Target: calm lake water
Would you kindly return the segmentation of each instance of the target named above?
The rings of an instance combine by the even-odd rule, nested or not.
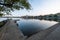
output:
[[[17,22],[19,28],[25,36],[30,36],[38,32],[46,29],[58,23],[59,22],[51,21],[44,20],[34,19],[27,19],[15,18],[11,18],[14,20],[20,20],[18,21]],[[7,20],[7,18],[0,18],[0,22],[6,20]]]
[[[8,19],[6,18],[0,18],[0,22]]]
[[[21,19],[18,21],[17,22],[19,28],[25,36],[29,36],[33,34],[46,29],[58,23],[59,22],[51,21],[42,20],[34,19]]]

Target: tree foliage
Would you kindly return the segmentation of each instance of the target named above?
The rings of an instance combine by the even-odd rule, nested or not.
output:
[[[32,9],[30,8],[31,6],[28,1],[29,0],[0,0],[0,12],[4,12],[8,13],[12,11],[17,10],[24,9],[24,8],[28,10],[28,9]]]
[[[2,16],[4,15],[0,13],[0,16]]]

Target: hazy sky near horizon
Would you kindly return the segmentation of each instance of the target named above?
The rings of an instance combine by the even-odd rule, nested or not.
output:
[[[11,13],[14,14],[12,15],[18,16],[31,15],[35,16],[36,15],[43,15],[50,14],[54,14],[60,12],[60,0],[28,0],[31,5],[32,10],[28,10],[30,11],[24,9],[22,10],[17,11],[17,10]]]

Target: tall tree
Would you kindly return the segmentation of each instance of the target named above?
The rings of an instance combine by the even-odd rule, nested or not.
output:
[[[0,13],[0,17],[2,17],[3,13]]]
[[[29,0],[0,0],[0,12],[4,12],[8,13],[12,11],[17,10],[24,9],[24,8],[28,10],[28,9],[32,9],[30,8],[31,6],[28,1]]]

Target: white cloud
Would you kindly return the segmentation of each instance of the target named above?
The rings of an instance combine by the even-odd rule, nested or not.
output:
[[[32,2],[31,0],[31,3],[33,8],[34,9],[29,12],[25,10],[17,11],[13,12],[13,14],[18,15],[16,16],[21,15],[40,15],[51,14],[51,13],[54,14],[58,12],[60,12],[60,0],[35,0]]]

